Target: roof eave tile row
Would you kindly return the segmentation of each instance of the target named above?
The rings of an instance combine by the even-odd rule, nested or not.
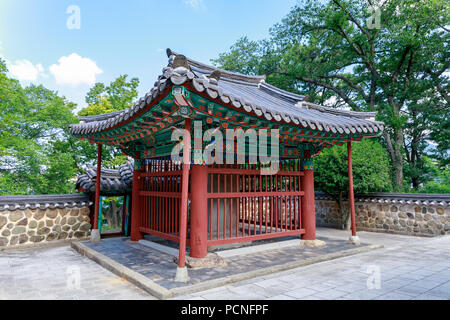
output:
[[[220,70],[200,63],[193,60],[187,59],[189,68],[181,66],[172,69],[172,63],[176,56],[173,51],[167,50],[170,55],[168,66],[164,68],[151,90],[132,107],[121,112],[89,118],[85,117],[81,118],[85,123],[71,125],[69,129],[71,133],[81,135],[99,132],[109,129],[129,119],[141,111],[161,94],[171,84],[182,85],[189,81],[193,88],[199,92],[206,93],[211,99],[218,99],[226,104],[230,104],[238,109],[242,108],[247,112],[260,117],[264,116],[269,121],[273,120],[298,125],[316,130],[344,134],[360,133],[367,134],[378,134],[384,130],[384,123],[375,121],[366,120],[366,118],[373,118],[377,113],[364,113],[328,108],[302,101],[305,97],[287,92],[265,83],[263,76],[246,76]],[[227,81],[246,81],[271,92],[271,94],[281,96],[298,102],[298,109],[294,110],[287,108],[285,112],[278,112],[268,109],[262,105],[247,100],[241,96],[237,96],[221,88],[217,79],[205,75],[198,77],[190,68],[198,68],[204,68],[203,72],[218,70]],[[317,113],[317,117],[302,117],[298,115],[302,108],[310,109]]]
[[[385,204],[410,205],[429,205],[434,206],[445,207],[450,206],[450,195],[434,194],[412,194],[390,193],[378,193],[374,194],[355,194],[355,201],[358,202]],[[315,198],[319,200],[334,200],[325,193],[318,191],[315,194]]]
[[[0,196],[0,212],[5,211],[25,210],[28,209],[32,210],[39,209],[43,210],[48,209],[79,208],[91,206],[93,204],[88,195],[39,195],[37,196],[34,195],[30,196]]]
[[[100,188],[101,192],[116,193],[123,193],[129,191],[131,187],[133,176],[133,164],[132,160],[128,159],[126,163],[120,166],[118,170],[102,168],[101,173],[101,183]],[[94,193],[96,189],[96,167],[92,167],[87,169],[85,174],[78,176],[76,187],[78,189],[80,188],[90,193]]]

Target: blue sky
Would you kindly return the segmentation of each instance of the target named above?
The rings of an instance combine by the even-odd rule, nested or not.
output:
[[[84,107],[84,96],[94,82],[108,83],[123,73],[141,80],[139,88],[140,95],[144,95],[152,86],[162,69],[167,64],[166,47],[172,49],[200,61],[209,63],[211,58],[217,58],[218,54],[225,51],[241,36],[247,36],[254,41],[267,37],[271,26],[280,21],[298,1],[294,0],[249,0],[245,1],[229,0],[132,0],[125,1],[110,0],[0,0],[0,56],[7,61],[11,76],[17,78],[25,85],[31,83],[42,84]],[[72,19],[77,11],[67,10],[74,5],[80,10],[80,29],[69,29],[66,25],[68,20],[76,25],[77,19]]]

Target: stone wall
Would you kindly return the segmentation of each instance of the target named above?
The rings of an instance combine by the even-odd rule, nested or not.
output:
[[[432,204],[433,201],[410,201],[406,200],[401,203],[397,200],[394,203],[388,199],[382,200],[383,203],[379,203],[378,199],[375,201],[367,201],[367,199],[361,198],[355,202],[356,218],[356,226],[358,231],[370,231],[422,236],[435,236],[439,235],[450,234],[450,206],[440,204],[436,201]],[[316,197],[316,220],[317,226],[342,228],[344,224],[340,215],[336,202],[322,197]],[[346,207],[349,204],[345,202]]]
[[[91,227],[90,220],[90,204],[89,200],[83,201],[79,201],[80,197],[74,196],[76,201],[66,202],[66,198],[62,203],[52,204],[46,203],[42,205],[28,201],[24,206],[24,202],[19,204],[0,207],[0,248],[21,245],[43,243],[59,240],[82,239],[89,239]],[[0,197],[0,206],[3,199],[7,197]],[[21,197],[22,201],[25,197]]]

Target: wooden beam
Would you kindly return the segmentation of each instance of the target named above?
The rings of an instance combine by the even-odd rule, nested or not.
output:
[[[102,144],[98,144],[97,165],[96,186],[95,201],[94,222],[94,230],[98,230],[99,209],[100,207],[99,203],[100,199],[100,193],[101,177],[101,173],[102,153]]]
[[[185,258],[187,231],[188,200],[189,179],[190,161],[190,153],[191,139],[190,135],[191,123],[191,119],[186,117],[185,122],[185,129],[187,132],[183,139],[183,154],[182,177],[182,184],[180,210],[180,228],[179,235],[180,233],[179,252],[179,268],[185,268]]]
[[[352,236],[356,236],[356,228],[355,209],[354,196],[353,183],[352,162],[352,150],[351,141],[347,142],[348,164],[348,168],[349,190],[349,203],[351,215],[351,222]]]

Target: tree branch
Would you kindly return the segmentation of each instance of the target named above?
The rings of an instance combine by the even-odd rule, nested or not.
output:
[[[367,30],[364,29],[361,25],[353,16],[339,1],[335,0],[332,1],[343,10],[348,16],[350,20],[356,24],[361,31],[369,37],[370,36]]]
[[[340,75],[319,75],[318,77],[326,79],[330,79],[334,78],[342,80],[348,84],[351,88],[360,92],[365,100],[369,99],[368,98],[367,94],[365,93],[363,88],[360,86],[356,85],[350,81],[347,77]]]

